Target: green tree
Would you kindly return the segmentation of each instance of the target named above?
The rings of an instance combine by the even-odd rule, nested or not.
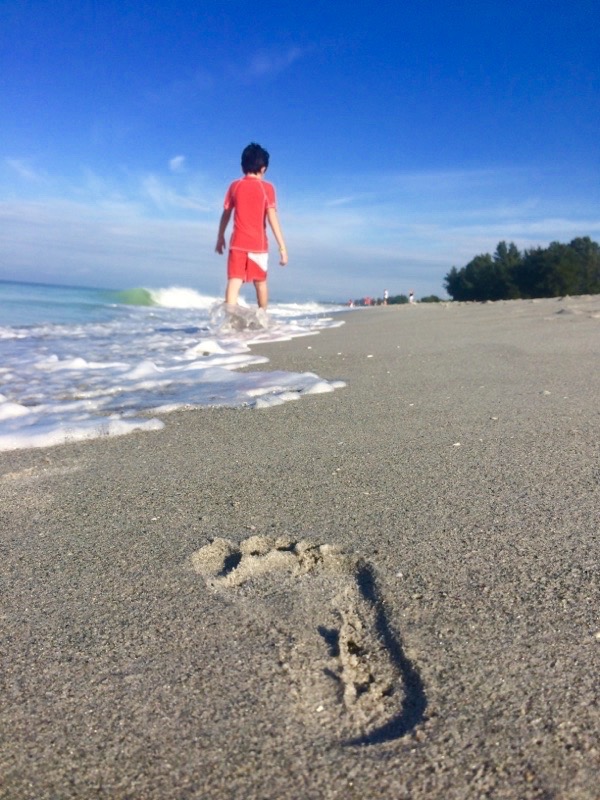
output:
[[[551,297],[569,294],[600,293],[600,246],[588,237],[581,237],[572,240],[568,245],[553,241],[547,248],[534,248],[521,253],[514,243],[499,242],[493,257],[488,254],[478,255],[460,270],[453,266],[445,278],[445,286],[450,296],[455,300],[495,300],[519,298]]]
[[[451,298],[456,301],[463,301],[469,299],[467,296],[468,288],[466,285],[463,269],[459,270],[454,265],[445,277],[444,282],[444,287]]]
[[[578,293],[578,287],[580,283],[577,253],[567,245],[553,241],[547,249],[537,248],[526,252],[516,277],[521,296],[530,298],[539,297],[553,297]]]
[[[493,259],[490,254],[482,254],[477,256],[468,263],[465,268],[465,276],[468,287],[470,287],[470,300],[481,300],[497,299],[491,295],[495,295],[495,280]]]
[[[569,246],[576,255],[579,263],[579,273],[578,294],[595,294],[600,293],[600,246],[597,242],[592,241],[590,237],[579,237],[571,241]]]
[[[510,270],[520,263],[522,256],[515,244],[511,242],[508,246],[505,241],[501,241],[497,246],[494,256],[494,261],[499,264],[501,264]]]
[[[548,270],[548,266],[545,251],[540,247],[525,251],[522,261],[515,271],[515,278],[521,298],[530,298],[546,296],[546,288],[547,282],[546,275]]]
[[[505,241],[501,241],[498,245],[494,254],[494,264],[495,270],[491,282],[491,290],[494,296],[490,296],[489,299],[515,299],[519,297],[519,290],[515,283],[514,276],[515,270],[521,262],[522,256],[515,244],[511,242],[508,246]]]
[[[454,300],[467,301],[477,301],[496,300],[513,298],[518,296],[518,291],[512,280],[510,266],[510,262],[514,257],[513,252],[502,242],[498,247],[494,258],[489,254],[478,255],[459,271],[454,266],[445,278],[445,287],[449,294]]]

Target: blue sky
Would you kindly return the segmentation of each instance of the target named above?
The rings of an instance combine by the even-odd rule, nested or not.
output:
[[[598,0],[478,0],[423,0],[414,3],[330,2],[324,3],[170,0],[0,0],[0,278],[114,288],[181,285],[216,294],[224,288],[225,259],[213,252],[225,188],[238,175],[241,149],[256,140],[272,153],[268,177],[277,186],[280,217],[290,253],[290,265],[284,271],[272,264],[270,281],[273,299],[337,299],[413,291],[419,296],[443,293],[444,274],[505,239],[525,248],[587,235],[600,240],[600,9]]]

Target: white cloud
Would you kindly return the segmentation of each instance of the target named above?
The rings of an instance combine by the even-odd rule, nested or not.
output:
[[[266,79],[276,76],[285,71],[309,52],[309,48],[301,48],[297,46],[290,46],[286,48],[274,47],[257,51],[246,62],[239,61],[216,65],[211,65],[210,70],[201,65],[193,74],[185,75],[176,80],[162,86],[158,86],[146,92],[146,98],[151,104],[170,105],[191,102],[202,96],[212,93],[221,84],[233,82],[244,85],[261,78]]]
[[[351,195],[332,199],[325,202],[325,205],[329,207],[346,206],[352,203],[357,201],[358,197],[355,195]]]
[[[143,192],[146,198],[151,200],[154,205],[162,211],[167,212],[171,209],[187,210],[201,212],[205,212],[213,210],[213,206],[205,199],[192,193],[184,194],[177,192],[157,176],[151,174],[142,179],[141,185]]]
[[[218,291],[223,265],[213,251],[217,223],[198,221],[148,219],[133,205],[124,204],[117,208],[102,208],[79,202],[55,200],[51,202],[0,203],[0,243],[8,273],[15,279],[34,280],[45,279],[63,283],[79,283],[119,288],[125,286],[156,286],[178,282],[190,285],[203,285],[207,279]]]
[[[43,180],[45,176],[33,167],[29,159],[15,158],[6,157],[4,160],[6,165],[23,180],[33,182],[38,182]]]
[[[215,76],[204,67],[199,67],[193,74],[189,74],[163,85],[158,86],[145,92],[145,98],[154,105],[170,105],[190,102],[199,96],[211,92],[217,82]]]
[[[447,178],[442,196],[433,189],[444,181],[416,175],[390,189],[389,176],[375,176],[363,181],[370,191],[360,193],[361,178],[349,175],[310,195],[287,189],[279,212],[290,254],[290,266],[282,271],[273,259],[271,270],[272,296],[284,299],[343,299],[381,292],[385,286],[393,293],[413,288],[418,295],[443,293],[443,278],[453,265],[461,267],[480,252],[493,252],[499,240],[513,241],[521,249],[547,245],[553,240],[567,241],[579,235],[600,239],[600,219],[585,206],[582,210],[539,186],[530,196],[527,177],[515,182],[511,193],[502,174],[495,183],[488,177],[457,173]],[[166,171],[162,174],[133,175],[122,172],[107,179],[87,170],[78,185],[59,179],[44,182],[45,197],[22,190],[20,200],[0,200],[0,245],[4,277],[110,286],[167,285],[175,282],[218,294],[224,282],[225,259],[213,253],[223,189],[219,181],[186,172],[184,181]],[[13,198],[20,184],[5,180],[14,166],[5,162],[3,185]]]
[[[258,77],[271,76],[279,73],[285,70],[303,56],[304,52],[300,47],[291,47],[286,50],[264,50],[256,53],[251,59],[248,71],[249,76],[253,78]]]
[[[177,155],[169,160],[169,168],[172,172],[176,173],[180,173],[184,171],[185,167],[185,156],[181,155]]]

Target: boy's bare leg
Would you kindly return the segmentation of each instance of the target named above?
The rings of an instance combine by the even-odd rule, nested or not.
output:
[[[266,310],[268,302],[268,293],[267,284],[266,280],[264,281],[254,281],[254,284],[256,292],[257,303],[260,308]]]
[[[240,289],[243,283],[243,279],[234,278],[230,278],[227,283],[225,298],[225,303],[229,305],[237,305],[239,294]]]

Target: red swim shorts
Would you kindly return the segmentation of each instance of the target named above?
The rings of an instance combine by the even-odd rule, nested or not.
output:
[[[267,254],[255,254],[240,250],[230,250],[228,255],[227,274],[228,279],[237,278],[245,282],[258,281],[266,281],[267,277],[267,270],[262,268],[251,256],[259,257],[266,264],[266,260]]]

